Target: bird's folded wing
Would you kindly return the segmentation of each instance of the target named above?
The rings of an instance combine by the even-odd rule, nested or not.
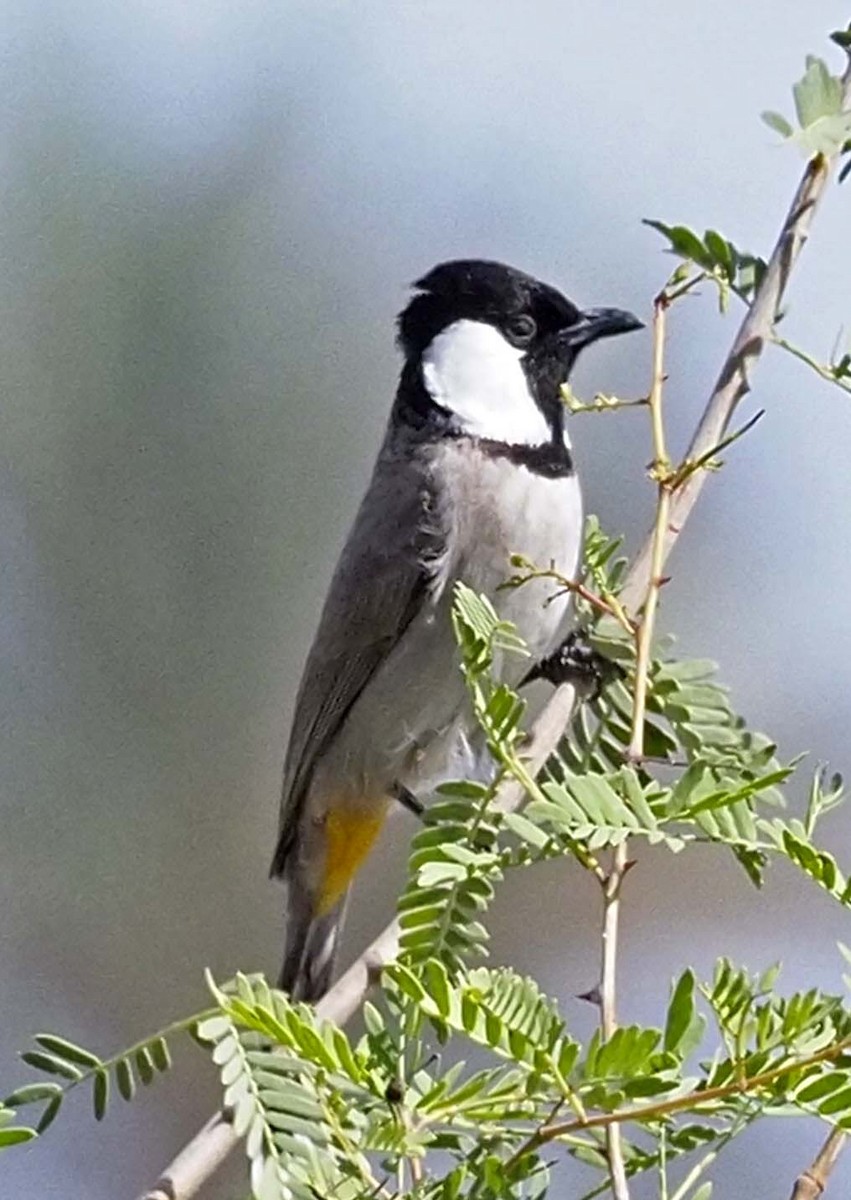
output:
[[[433,603],[433,563],[441,548],[441,533],[435,520],[433,497],[426,471],[412,459],[402,462],[384,453],[380,459],[332,579],[320,622],[301,680],[285,764],[278,842],[271,873],[280,876],[294,839],[307,790],[318,760],[330,746],[358,697],[425,604]]]

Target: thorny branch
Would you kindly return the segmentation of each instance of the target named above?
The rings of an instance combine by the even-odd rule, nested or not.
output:
[[[663,585],[662,572],[665,534],[671,495],[671,472],[666,448],[662,408],[664,363],[665,313],[670,302],[667,292],[662,292],[654,302],[652,381],[648,402],[650,410],[654,456],[650,474],[657,482],[656,514],[652,534],[651,570],[643,606],[643,616],[635,631],[636,659],[631,736],[628,751],[630,762],[641,762],[644,750],[644,727],[652,642],[660,589]],[[616,1003],[616,974],[621,890],[628,867],[628,844],[625,840],[612,851],[611,868],[604,882],[603,893],[602,965],[600,994],[601,1028],[604,1038],[609,1039],[617,1028]],[[606,1143],[612,1189],[615,1200],[630,1200],[619,1125],[613,1124],[606,1128]]]
[[[685,458],[700,461],[719,444],[739,403],[750,389],[750,376],[773,332],[777,314],[795,263],[807,239],[815,211],[822,198],[837,158],[818,154],[808,162],[757,291],[728,353]],[[211,1118],[162,1173],[159,1182],[139,1200],[190,1200],[237,1144],[227,1119],[219,1114]],[[394,919],[317,1006],[320,1015],[342,1024],[359,1008],[383,964],[393,959],[398,951],[398,925]],[[568,684],[557,689],[533,726],[527,757],[531,773],[537,774],[554,750],[571,717],[576,691]],[[675,493],[659,553],[662,566],[679,536],[707,478],[706,471],[694,471]],[[633,609],[640,601],[652,576],[655,540],[652,530],[633,562],[620,600]],[[523,788],[514,780],[507,783],[501,797],[506,807],[517,806],[523,799]],[[851,104],[851,62],[843,77],[844,104]],[[611,1114],[599,1123],[611,1123]]]

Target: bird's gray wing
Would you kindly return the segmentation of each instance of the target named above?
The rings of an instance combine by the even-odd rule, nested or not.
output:
[[[334,574],[300,684],[285,765],[278,844],[272,866],[272,875],[281,875],[296,834],[299,817],[316,763],[333,740],[357,698],[424,605],[435,601],[432,585],[435,563],[444,544],[432,485],[426,465],[417,452],[384,448]]]

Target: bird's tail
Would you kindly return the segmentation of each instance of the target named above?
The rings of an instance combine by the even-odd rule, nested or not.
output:
[[[303,893],[298,898],[292,894],[297,890],[291,887],[284,960],[279,979],[279,987],[290,994],[291,999],[311,1003],[320,999],[329,988],[333,975],[348,898],[348,889],[329,911],[316,916],[310,898]]]

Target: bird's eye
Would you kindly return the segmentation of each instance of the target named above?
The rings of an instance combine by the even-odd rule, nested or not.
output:
[[[537,326],[535,321],[529,314],[519,314],[509,319],[506,326],[506,331],[511,341],[516,345],[525,345],[532,341],[537,332]]]

